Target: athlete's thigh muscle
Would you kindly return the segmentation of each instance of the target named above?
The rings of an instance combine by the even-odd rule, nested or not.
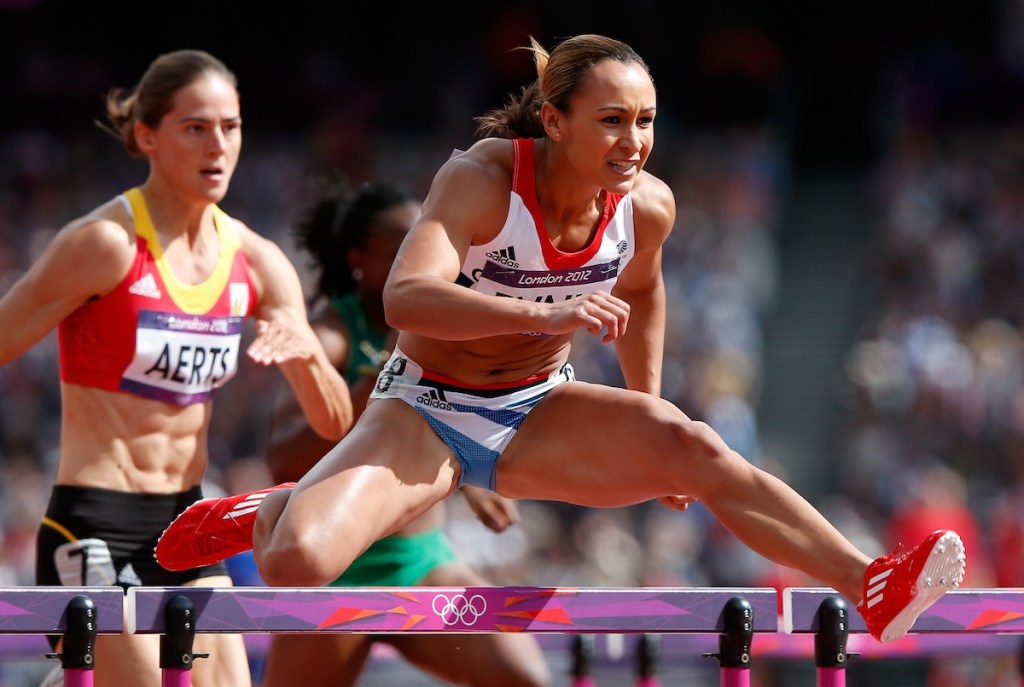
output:
[[[394,399],[384,399],[371,402],[354,428],[299,481],[297,492],[312,484],[335,479],[361,467],[384,468],[390,473],[395,484],[440,484],[444,489],[444,495],[452,491],[453,473],[458,467],[449,449],[421,415],[413,408],[402,401]]]
[[[587,506],[602,507],[628,505],[671,493],[685,493],[682,477],[687,457],[680,454],[680,432],[689,421],[681,411],[666,401],[648,394],[576,381],[562,384],[554,389],[532,410],[498,462],[496,485],[499,493],[508,497],[560,500]]]

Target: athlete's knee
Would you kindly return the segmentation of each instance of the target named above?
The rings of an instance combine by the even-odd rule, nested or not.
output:
[[[320,534],[321,528],[294,523],[281,517],[288,500],[289,492],[275,492],[268,496],[260,508],[253,537],[253,552],[261,578],[270,586],[319,586],[331,581],[337,576],[337,572],[330,569],[331,564],[326,555],[330,548],[325,546]]]
[[[252,539],[254,553],[266,547],[273,538],[277,524],[289,500],[292,490],[288,489],[269,493],[263,500],[258,509],[253,527]]]
[[[260,576],[269,586],[322,586],[337,577],[338,571],[332,571],[318,547],[299,538],[275,537],[270,543],[255,554]]]
[[[338,567],[339,550],[324,539],[321,527],[296,525],[281,518],[269,538],[259,549],[253,549],[260,575],[267,584],[273,586],[321,586],[334,580],[344,569]]]
[[[717,432],[704,422],[685,419],[674,426],[676,439],[679,443],[679,468],[676,472],[681,475],[683,482],[678,493],[685,493],[703,500],[710,498],[720,492],[735,489],[737,481],[750,466],[741,456],[731,449]]]

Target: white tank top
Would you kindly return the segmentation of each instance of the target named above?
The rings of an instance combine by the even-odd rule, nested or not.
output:
[[[621,271],[633,256],[635,247],[632,205],[630,195],[607,194],[605,209],[592,242],[578,252],[564,253],[552,244],[544,224],[535,189],[534,139],[515,139],[514,143],[514,170],[509,212],[503,227],[493,240],[485,244],[471,246],[463,263],[457,283],[485,294],[552,303],[571,299],[599,290],[611,291]]]

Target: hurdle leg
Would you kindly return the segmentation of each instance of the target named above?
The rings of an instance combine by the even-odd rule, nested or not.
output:
[[[1020,683],[1021,687],[1024,687],[1024,640],[1021,640],[1020,647],[1018,653],[1017,659],[1018,672],[1021,679]]]
[[[715,654],[703,654],[707,658],[717,658],[720,666],[720,687],[750,687],[750,671],[751,649],[753,634],[753,608],[744,597],[732,597],[726,603],[723,609],[723,631],[719,636],[719,652]]]
[[[572,637],[571,653],[572,662],[570,687],[595,687],[595,682],[592,676],[592,664],[596,649],[596,639],[594,634],[577,634]]]
[[[97,632],[95,603],[87,595],[77,595],[69,601],[66,612],[67,624],[62,640],[62,654],[47,654],[48,657],[61,659],[63,672],[64,687],[92,687],[94,683],[95,644]]]
[[[657,675],[657,668],[659,649],[659,635],[644,633],[639,636],[636,651],[636,676],[635,687],[660,687],[660,681]]]
[[[179,595],[171,598],[167,603],[165,609],[165,630],[160,639],[160,664],[162,679],[162,687],[191,687],[191,669],[194,659],[207,657],[207,654],[194,654],[192,650],[196,628],[195,623],[195,610],[193,602],[187,597]]]
[[[849,630],[847,606],[839,596],[830,596],[821,602],[818,612],[818,629],[815,635],[815,661],[818,687],[846,687],[845,671],[848,654],[846,648]]]

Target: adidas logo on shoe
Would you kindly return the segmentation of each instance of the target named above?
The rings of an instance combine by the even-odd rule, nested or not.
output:
[[[272,490],[266,490],[259,492],[255,492],[247,496],[246,499],[236,504],[232,510],[224,514],[222,519],[234,519],[255,512],[258,508],[262,501]]]
[[[884,599],[884,592],[886,585],[886,580],[892,573],[894,569],[890,568],[868,580],[869,588],[864,602],[867,608],[871,608]]]
[[[189,506],[170,524],[158,540],[155,551],[156,560],[165,569],[174,571],[187,570],[215,563],[252,548],[252,534],[259,506],[270,492],[293,488],[296,483],[285,483],[267,489],[219,498],[202,499]]]

